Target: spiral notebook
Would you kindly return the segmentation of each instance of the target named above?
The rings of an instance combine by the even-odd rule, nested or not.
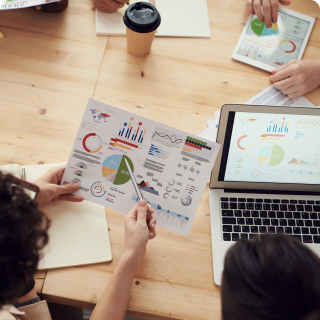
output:
[[[88,201],[77,203],[58,201],[44,208],[44,211],[51,221],[51,226],[49,230],[49,242],[43,252],[43,258],[40,260],[38,268],[40,270],[91,264],[107,262],[112,261],[112,255],[109,237],[107,220],[104,207]],[[0,167],[0,171],[13,174],[20,178],[23,167],[26,171],[26,181],[33,182],[46,172],[52,167],[57,167],[66,163],[57,163],[55,164],[50,164],[21,166],[17,164],[13,164]]]

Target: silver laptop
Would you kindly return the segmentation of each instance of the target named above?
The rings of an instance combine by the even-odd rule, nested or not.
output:
[[[255,234],[272,233],[283,233],[297,238],[307,245],[320,256],[320,109],[311,108],[278,107],[245,105],[223,105],[221,113],[217,142],[221,144],[221,148],[212,172],[209,192],[214,275],[214,282],[220,286],[225,254],[237,239],[251,239]]]

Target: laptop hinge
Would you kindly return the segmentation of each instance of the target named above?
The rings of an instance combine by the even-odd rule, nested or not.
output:
[[[320,196],[320,192],[314,192],[298,191],[294,191],[274,190],[266,190],[248,189],[224,189],[224,192],[227,193],[242,193],[261,194],[273,194],[277,195],[281,194],[288,195],[301,195],[316,196]]]

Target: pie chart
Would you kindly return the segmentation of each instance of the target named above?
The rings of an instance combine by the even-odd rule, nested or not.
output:
[[[285,154],[284,149],[280,146],[275,144],[273,145],[269,145],[261,149],[258,153],[257,159],[259,164],[261,164],[266,166],[271,167],[275,166],[279,164],[283,161]]]
[[[125,159],[127,160],[132,170],[133,171],[134,171],[134,167],[132,162],[130,158],[125,155],[116,154],[110,156],[103,161],[102,166],[102,175],[106,180],[111,182],[115,185],[121,185],[126,183],[130,180],[130,176],[126,166]]]
[[[102,141],[100,137],[94,133],[88,133],[83,139],[82,144],[84,149],[89,153],[96,153],[100,151],[102,147]]]
[[[254,33],[259,36],[266,36],[277,35],[279,31],[278,30],[278,25],[276,24],[272,24],[272,27],[269,29],[266,27],[265,22],[260,22],[259,19],[254,19],[251,24],[251,28]]]

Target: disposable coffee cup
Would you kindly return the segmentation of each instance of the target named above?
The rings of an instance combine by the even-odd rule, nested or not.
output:
[[[127,51],[131,54],[139,57],[148,55],[150,51],[155,34],[155,33],[161,22],[161,17],[158,11],[154,6],[149,3],[145,2],[136,2],[127,8],[123,18],[126,29],[127,47]]]

